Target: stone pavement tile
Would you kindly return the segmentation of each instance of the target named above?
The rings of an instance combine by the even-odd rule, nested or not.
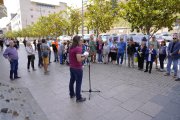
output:
[[[175,116],[171,114],[163,112],[161,112],[157,114],[152,120],[180,120],[180,116]]]
[[[117,86],[113,88],[108,91],[104,92],[102,92],[102,96],[105,98],[110,98],[116,96],[120,93],[127,89],[129,89],[129,86],[124,84],[123,85]]]
[[[180,95],[176,96],[170,100],[172,101],[171,102],[175,103],[180,105]]]
[[[137,96],[132,97],[133,100],[145,103],[155,96],[156,96],[156,94],[146,91],[141,91],[143,92],[139,92],[141,93],[136,95]]]
[[[175,85],[173,88],[171,89],[180,93],[180,84]]]
[[[138,108],[138,110],[144,113],[153,117],[155,117],[163,108],[163,107],[157,104],[150,102],[147,103],[140,108]]]
[[[103,117],[104,117],[108,120],[123,120],[131,114],[130,112],[118,106],[116,107],[115,107],[104,114]]]
[[[117,106],[121,104],[121,102],[112,98],[106,99],[103,98],[103,97],[96,95],[97,96],[93,96],[92,95],[91,100],[88,100],[84,103],[86,104],[91,108],[99,106],[98,107],[100,108],[104,111],[110,111],[108,110],[112,109]]]
[[[129,85],[128,89],[126,89],[120,92],[115,96],[112,97],[122,102],[124,102],[139,94],[142,92],[142,89],[140,88]]]
[[[85,110],[84,108],[84,111],[79,114],[80,118],[83,120],[96,120],[96,118],[98,118],[107,112],[107,111],[97,106],[89,107],[87,106]]]
[[[132,112],[144,105],[144,103],[142,102],[137,101],[133,99],[131,99],[127,101],[120,105],[122,107],[127,110]]]
[[[166,105],[162,111],[171,115],[177,116],[175,115],[180,115],[180,104],[172,103],[173,102],[169,103]]]
[[[167,96],[159,95],[157,95],[153,97],[150,101],[150,102],[155,103],[161,106],[165,106],[169,103],[171,99]]]
[[[125,119],[123,120],[152,120],[152,117],[145,114],[139,111],[136,111],[134,112]]]

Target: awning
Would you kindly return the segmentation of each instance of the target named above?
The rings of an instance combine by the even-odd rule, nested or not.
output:
[[[7,10],[5,6],[4,5],[2,0],[0,0],[0,19],[4,17],[7,17]]]

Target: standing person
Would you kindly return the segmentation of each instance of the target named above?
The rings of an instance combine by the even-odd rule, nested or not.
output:
[[[33,41],[34,47],[35,52],[37,49],[37,45],[36,40]]]
[[[10,80],[12,80],[20,78],[18,75],[18,71],[17,73],[18,67],[18,59],[19,59],[17,50],[16,49],[14,46],[14,42],[12,41],[10,41],[9,44],[10,46],[7,48],[6,49],[4,53],[3,54],[4,57],[9,60],[10,64]]]
[[[48,69],[49,59],[49,55],[50,49],[48,45],[47,44],[46,40],[44,39],[42,39],[41,52],[42,50],[42,57],[44,69],[44,73],[47,74],[48,74],[49,71],[46,69]]]
[[[68,47],[67,46],[67,42],[65,40],[64,45],[64,51],[63,56],[64,60],[63,58],[63,63],[66,63],[67,59],[67,53]]]
[[[120,38],[120,43],[119,41],[117,45],[118,49],[117,62],[118,66],[120,64],[121,65],[122,65],[125,51],[126,47],[126,44],[123,40],[123,38]],[[121,59],[121,62],[119,63],[119,59]]]
[[[17,39],[11,39],[14,43],[14,46],[17,50],[19,48]]]
[[[6,39],[5,42],[6,47],[9,47],[10,46],[10,42],[11,40],[10,39]]]
[[[165,75],[165,76],[169,76],[171,71],[171,65],[173,61],[174,76],[172,77],[176,78],[177,74],[177,69],[179,54],[178,54],[180,47],[180,42],[178,41],[178,37],[177,33],[175,34],[173,34],[173,41],[169,43],[167,50],[168,54],[167,52],[168,56],[167,54],[168,58],[167,69],[167,71]]]
[[[90,46],[90,48],[91,62],[95,63],[96,61],[96,42],[94,40],[94,36],[92,34],[90,37],[89,48]]]
[[[102,59],[102,53],[104,44],[103,44],[101,36],[99,36],[97,43],[97,47],[98,59],[98,63],[102,63],[103,62]]]
[[[2,38],[0,38],[0,43],[1,51],[3,51],[3,50],[4,44],[3,46],[4,42]]]
[[[154,49],[155,49],[157,53],[158,51],[160,46],[157,40],[156,39],[156,38],[153,34],[152,39],[150,42],[150,44],[153,44],[154,45]],[[155,58],[156,69],[158,69],[158,55],[157,57],[158,53]]]
[[[149,49],[146,50],[146,70],[143,72],[148,72],[148,68],[149,68],[149,72],[150,74],[152,69],[153,63],[155,61],[156,55],[157,54],[155,49],[154,48],[154,44],[151,44],[149,48]],[[150,66],[149,67],[149,65],[150,65]]]
[[[58,40],[54,40],[54,42],[52,42],[52,47],[54,54],[54,62],[58,62],[59,61],[58,58]]]
[[[143,43],[142,41],[141,46],[138,47],[137,55],[138,59],[138,68],[139,70],[143,70],[144,66],[144,62],[146,50],[147,48],[144,42]]]
[[[27,66],[28,72],[30,72],[30,63],[31,65],[31,66],[34,72],[36,69],[34,67],[35,53],[33,52],[35,52],[30,42],[27,42],[26,50],[27,54],[28,61]]]
[[[87,50],[87,46],[86,42],[88,41],[84,40],[83,39],[82,48],[82,54],[84,54]],[[85,59],[83,62],[83,65],[87,65],[87,61],[89,60]]]
[[[24,46],[26,47],[26,44],[27,42],[25,38],[23,41]]]
[[[103,55],[104,61],[103,59],[104,64],[108,64],[108,57],[110,50],[110,46],[109,46],[107,41],[104,42],[103,51]]]
[[[86,55],[85,57],[82,53],[82,43],[80,36],[76,36],[73,38],[73,42],[70,48],[69,56],[70,68],[70,80],[69,84],[70,98],[71,98],[75,97],[76,94],[76,103],[77,102],[83,102],[87,99],[81,96],[81,88],[83,75],[82,62],[83,61],[88,57]],[[76,81],[76,89],[75,91],[77,92],[74,92],[74,84]]]
[[[20,40],[16,39],[17,45],[19,50],[20,44],[19,46],[19,41]]]
[[[47,45],[49,48],[49,56],[48,54],[49,61],[49,65],[51,62],[51,47],[52,45],[51,40],[48,39],[46,43],[47,43]]]
[[[110,48],[111,55],[112,63],[115,64],[116,64],[117,56],[117,48],[118,50],[116,42],[114,40],[113,43],[111,47]]]
[[[111,48],[113,44],[112,36],[111,38],[110,36],[108,43],[109,47]],[[111,52],[110,50],[108,57],[108,61],[109,63],[111,57],[111,63],[112,61],[111,55],[112,57]]]
[[[59,56],[60,62],[60,64],[64,64],[63,63],[64,57],[63,59],[64,55],[64,44],[65,43],[61,42],[58,49]]]
[[[178,73],[177,76],[178,74],[177,79],[174,80],[176,81],[180,81],[180,49],[178,53],[179,55],[178,63],[179,67]]]
[[[130,66],[134,67],[134,55],[136,51],[136,49],[132,38],[131,38],[127,47],[128,61],[128,67],[132,67]],[[131,66],[130,64],[131,62]]]
[[[164,70],[164,61],[167,55],[166,52],[167,49],[165,41],[161,41],[161,45],[159,49],[159,55],[160,67],[160,71],[163,72]]]
[[[42,57],[41,46],[42,43],[41,40],[38,40],[37,48],[38,54],[38,66],[40,69],[43,65]]]

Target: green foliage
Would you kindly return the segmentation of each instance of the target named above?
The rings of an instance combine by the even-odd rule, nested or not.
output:
[[[69,26],[68,25],[69,34],[74,35],[74,33],[78,33],[79,27],[81,26],[82,22],[82,17],[80,11],[77,10],[79,9],[75,9],[69,8],[69,12],[66,14],[69,14],[68,20]]]
[[[88,5],[87,6],[87,13],[86,11],[85,15],[87,22],[87,24],[88,28],[93,29],[97,31],[97,33],[101,32],[105,32],[109,30],[110,30],[110,29],[115,21],[117,17],[118,11],[118,6],[116,6],[116,1],[112,0],[114,1],[97,0],[90,0],[90,4]]]
[[[180,0],[129,0],[128,2],[124,3],[120,3],[120,16],[126,20],[131,24],[132,31],[137,30],[137,31],[141,31],[144,33],[149,34],[153,34],[163,27],[168,27],[170,31],[171,30],[173,26],[172,26],[175,21],[177,17],[177,13],[179,13],[180,11]]]

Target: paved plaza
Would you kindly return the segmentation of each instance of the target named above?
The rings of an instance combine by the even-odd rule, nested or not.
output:
[[[36,110],[40,112],[39,114],[46,114],[48,120],[180,120],[180,82],[174,81],[172,76],[165,77],[163,72],[159,72],[154,69],[152,70],[152,74],[146,73],[142,71],[137,70],[137,68],[129,68],[124,65],[120,66],[110,64],[106,65],[102,64],[91,64],[91,70],[92,90],[100,90],[100,93],[91,93],[89,101],[89,93],[82,93],[83,96],[87,98],[87,101],[83,103],[76,103],[75,99],[69,99],[68,85],[70,76],[69,73],[69,67],[65,65],[61,65],[58,63],[54,63],[53,52],[51,59],[52,62],[49,67],[50,73],[49,75],[44,75],[43,68],[39,69],[38,66],[36,71],[27,72],[27,59],[26,52],[23,45],[19,50],[19,74],[22,78],[15,81],[9,81],[9,64],[7,60],[2,57],[2,52],[0,52],[0,82],[9,84],[16,87],[20,88],[24,88],[25,90],[31,92],[26,96],[30,101],[34,100],[33,104],[29,108],[37,108]],[[87,65],[84,69],[83,83],[82,90],[89,90],[88,77],[88,68]],[[0,98],[0,107],[8,103],[3,103]],[[36,65],[38,60],[36,52]],[[3,89],[0,85],[0,91]],[[44,118],[37,120],[46,120]]]

